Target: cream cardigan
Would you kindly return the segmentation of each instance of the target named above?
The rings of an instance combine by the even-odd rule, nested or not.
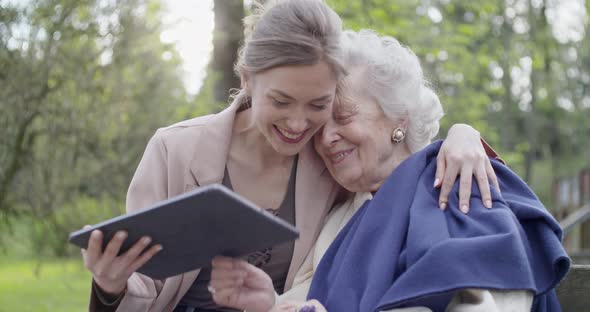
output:
[[[352,217],[365,201],[372,198],[371,193],[356,193],[352,198],[335,208],[330,214],[316,242],[296,275],[291,289],[278,297],[278,301],[304,301],[307,296],[315,270],[326,251],[339,232]],[[464,289],[456,292],[446,311],[451,312],[507,312],[530,311],[534,295],[529,291],[521,290],[507,291],[476,289]],[[433,312],[427,307],[412,307],[389,310],[382,312]]]

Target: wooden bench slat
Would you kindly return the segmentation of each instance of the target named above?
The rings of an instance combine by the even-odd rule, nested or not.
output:
[[[590,311],[590,265],[573,265],[565,278],[558,286],[556,292],[563,310],[565,312],[577,312]]]

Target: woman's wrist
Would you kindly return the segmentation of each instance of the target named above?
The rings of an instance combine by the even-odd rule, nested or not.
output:
[[[107,305],[114,304],[120,300],[124,295],[126,290],[126,286],[121,289],[122,290],[111,292],[113,291],[108,291],[106,290],[102,287],[93,279],[93,285],[97,296],[102,303]]]

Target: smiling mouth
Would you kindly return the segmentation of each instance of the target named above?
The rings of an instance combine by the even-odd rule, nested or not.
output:
[[[276,130],[277,134],[281,140],[287,143],[293,144],[298,143],[304,138],[309,129],[306,130],[300,133],[293,133],[279,127],[275,125],[273,125],[274,129]]]
[[[342,151],[330,154],[329,157],[329,158],[334,165],[338,164],[342,162],[351,154],[354,149],[354,148],[351,149]]]

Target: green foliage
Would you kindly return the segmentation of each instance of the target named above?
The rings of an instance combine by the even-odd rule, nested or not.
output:
[[[78,229],[87,224],[94,224],[120,214],[124,213],[124,202],[116,201],[105,195],[101,198],[95,198],[83,196],[77,198],[64,206],[60,207],[53,211],[44,218],[33,217],[27,218],[20,218],[19,222],[27,222],[27,231],[24,235],[25,241],[29,241],[31,245],[32,256],[37,257],[49,257],[56,256],[60,257],[77,256],[80,252],[79,248],[67,243],[67,238],[69,233]]]
[[[377,0],[327,0],[342,17],[347,29],[371,28],[383,34],[392,35],[411,48],[420,58],[428,78],[433,84],[443,103],[446,115],[442,122],[441,135],[454,123],[467,123],[475,127],[501,154],[508,164],[524,178],[551,208],[551,183],[555,177],[574,175],[582,168],[589,166],[590,134],[590,37],[586,35],[582,41],[561,43],[553,35],[552,27],[547,18],[547,11],[560,3],[548,1],[527,1],[509,2],[494,0],[475,1],[467,0],[415,0],[399,1]],[[559,102],[573,102],[572,109],[564,108]],[[527,56],[532,61],[527,73]],[[529,82],[522,88],[522,78]],[[572,49],[577,57],[571,60]],[[523,32],[518,26],[527,25]],[[522,73],[515,76],[513,72]]]
[[[160,41],[160,3],[155,0],[137,0],[124,2],[39,0],[26,7],[14,5],[1,10],[0,37],[0,121],[3,131],[0,143],[0,218],[5,223],[15,214],[30,222],[31,247],[39,254],[67,255],[72,252],[66,246],[67,233],[84,225],[121,213],[124,206],[124,198],[130,179],[148,140],[155,130],[176,120],[176,112],[189,105],[190,100],[181,81],[180,60],[173,47]]]
[[[91,282],[91,276],[79,260],[53,260],[35,261],[0,257],[0,305],[0,312],[19,311],[48,311],[75,312],[87,310]]]

